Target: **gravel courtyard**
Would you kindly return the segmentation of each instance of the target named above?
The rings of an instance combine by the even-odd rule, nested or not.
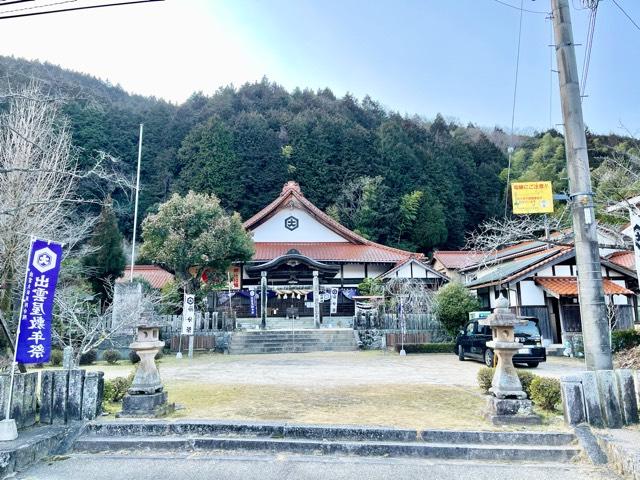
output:
[[[413,428],[491,428],[482,418],[485,398],[477,387],[476,375],[482,364],[470,361],[460,362],[454,354],[432,354],[400,356],[394,353],[377,351],[357,352],[323,352],[299,354],[253,355],[200,355],[191,360],[165,356],[160,363],[160,371],[171,401],[183,407],[173,415],[177,418],[199,418],[245,420],[272,420],[299,423],[323,423],[364,424]],[[584,362],[571,359],[551,358],[536,369],[529,369],[537,374],[555,377],[580,370]],[[107,378],[126,375],[133,369],[129,362],[122,361],[116,366],[97,365],[91,368],[104,370]],[[546,415],[545,420],[547,428],[563,428],[559,415]],[[111,405],[112,410],[118,410],[118,405]]]

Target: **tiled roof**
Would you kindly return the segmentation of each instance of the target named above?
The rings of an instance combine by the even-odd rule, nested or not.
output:
[[[479,273],[476,279],[468,283],[467,286],[476,288],[505,283],[515,280],[533,272],[553,262],[562,260],[573,255],[573,249],[569,247],[555,247],[545,250],[524,255],[505,262]]]
[[[416,258],[424,258],[423,254],[410,252],[375,243],[361,236],[345,227],[325,213],[304,197],[297,182],[290,181],[285,184],[281,193],[276,199],[260,211],[243,223],[244,227],[248,230],[252,230],[275,214],[282,206],[286,206],[292,201],[297,203],[319,222],[342,237],[356,247],[367,247],[369,248],[353,249],[338,254],[333,248],[338,242],[299,243],[299,245],[306,245],[307,250],[316,244],[318,257],[307,254],[298,249],[301,253],[317,260],[329,260],[334,258],[321,258],[322,255],[330,257],[336,255],[348,260],[359,261],[369,261],[396,262],[412,256]],[[267,254],[265,249],[265,253],[254,255],[254,260],[262,260],[276,258]],[[296,245],[292,243],[273,243],[273,248],[278,249],[277,245]],[[359,258],[357,252],[361,252],[366,258]],[[257,250],[260,242],[255,242]],[[385,259],[377,260],[368,258],[380,258]],[[265,255],[269,258],[260,258]]]
[[[551,294],[558,297],[563,296],[578,296],[578,287],[576,277],[538,277],[534,277],[534,281],[544,289]],[[623,295],[633,295],[633,292],[622,286],[615,283],[609,279],[603,279],[604,291],[605,295],[614,295],[618,294]]]
[[[446,269],[459,269],[474,265],[479,260],[483,258],[485,254],[481,252],[469,251],[441,251],[443,250],[434,252],[433,258],[439,261]]]
[[[294,249],[306,256],[315,260],[324,261],[340,261],[394,263],[402,262],[410,258],[412,254],[398,250],[384,247],[374,244],[360,245],[344,242],[256,242],[253,260],[260,261],[270,260],[286,254],[290,250]]]
[[[630,270],[636,270],[635,261],[635,257],[634,252],[630,251],[619,251],[611,254],[606,257],[610,262],[615,264],[626,268]]]
[[[158,266],[154,265],[134,265],[133,274],[133,278],[141,278],[145,280],[154,288],[159,289],[163,288],[166,284],[174,279],[174,275]],[[117,283],[129,282],[130,266],[129,264],[125,270],[124,275],[116,280]]]

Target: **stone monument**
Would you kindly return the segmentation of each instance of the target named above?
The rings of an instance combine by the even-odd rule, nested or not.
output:
[[[492,348],[497,359],[497,363],[490,390],[491,395],[488,399],[486,416],[495,424],[541,424],[541,418],[532,412],[532,403],[524,392],[516,370],[513,364],[513,357],[521,347],[520,343],[516,341],[514,333],[514,326],[526,324],[527,320],[518,319],[516,315],[510,311],[508,301],[502,294],[497,301],[495,311],[485,319],[478,321],[481,325],[490,326],[492,330],[492,341],[487,342],[487,346]]]
[[[159,372],[155,363],[155,356],[164,345],[159,339],[159,327],[151,325],[140,325],[137,330],[137,337],[129,347],[136,352],[140,358],[133,382],[123,400],[123,408],[117,417],[158,417],[169,413],[174,409],[173,405],[167,403],[167,392],[163,388]]]

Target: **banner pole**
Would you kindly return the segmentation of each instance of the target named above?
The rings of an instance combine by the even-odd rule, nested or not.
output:
[[[17,364],[17,352],[23,311],[26,292],[27,277],[29,270],[29,265],[33,248],[33,244],[35,240],[35,236],[31,236],[29,251],[26,264],[23,288],[16,333],[16,338],[14,346],[14,353],[11,368],[9,391],[7,403],[5,420],[10,420],[10,413],[15,373],[15,368]]]

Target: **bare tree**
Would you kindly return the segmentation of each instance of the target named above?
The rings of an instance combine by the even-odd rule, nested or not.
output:
[[[76,150],[72,144],[70,131],[66,119],[60,114],[60,100],[44,94],[37,83],[31,82],[15,91],[9,89],[0,98],[8,104],[4,114],[0,114],[0,311],[5,313],[2,327],[7,338],[12,342],[11,326],[6,324],[13,321],[11,313],[16,307],[11,303],[20,296],[21,277],[31,236],[54,239],[65,243],[65,252],[71,251],[76,244],[90,233],[95,220],[94,216],[86,215],[79,218],[74,207],[79,203],[102,203],[100,198],[89,199],[80,197],[78,191],[79,181],[94,181],[109,185],[111,189],[130,185],[129,181],[117,172],[114,159],[104,153],[99,153],[93,164],[87,169],[80,169]]]

